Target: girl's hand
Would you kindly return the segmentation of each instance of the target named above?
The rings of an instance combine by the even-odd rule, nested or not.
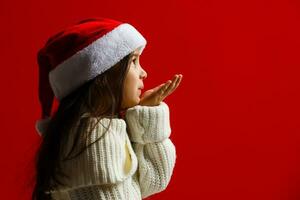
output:
[[[162,101],[169,95],[175,91],[175,90],[179,85],[182,79],[182,75],[180,73],[179,75],[175,75],[172,80],[168,80],[167,82],[160,85],[152,89],[146,91],[142,94],[141,99],[139,103],[139,105],[146,106],[155,106],[159,105],[161,101]]]

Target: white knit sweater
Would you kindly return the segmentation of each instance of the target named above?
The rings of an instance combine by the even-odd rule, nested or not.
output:
[[[138,105],[127,110],[125,119],[116,118],[112,119],[110,129],[102,136],[108,126],[110,119],[106,118],[101,119],[89,138],[89,143],[94,141],[101,136],[103,137],[92,145],[76,158],[65,162],[63,168],[71,178],[66,180],[68,186],[51,192],[54,199],[61,200],[139,200],[161,191],[165,189],[170,181],[175,163],[176,157],[175,147],[169,138],[171,132],[169,116],[169,109],[166,103],[162,102],[157,106],[142,106]],[[128,127],[128,135],[125,128]]]

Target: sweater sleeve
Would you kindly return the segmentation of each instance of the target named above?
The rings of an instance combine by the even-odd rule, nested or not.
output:
[[[138,105],[127,110],[126,115],[126,120],[128,127],[128,133],[138,160],[138,180],[140,185],[142,198],[145,198],[151,195],[165,190],[170,181],[174,168],[176,157],[175,147],[169,138],[171,132],[169,116],[169,109],[166,103],[162,102],[157,106],[142,106]]]

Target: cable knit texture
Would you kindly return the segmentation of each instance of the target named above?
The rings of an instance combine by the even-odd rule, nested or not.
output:
[[[138,105],[127,110],[125,120],[117,118],[112,119],[110,128],[106,131],[110,121],[108,118],[103,118],[93,131],[89,138],[88,143],[92,142],[101,136],[101,139],[96,142],[76,158],[63,162],[63,169],[70,177],[70,179],[61,178],[66,182],[67,186],[53,191],[47,191],[52,193],[52,197],[57,200],[139,200],[164,190],[170,182],[174,167],[176,158],[176,154],[175,147],[169,138],[171,132],[169,116],[169,109],[166,103],[162,102],[157,106],[142,106]],[[67,145],[66,143],[66,153],[71,148],[72,139]]]

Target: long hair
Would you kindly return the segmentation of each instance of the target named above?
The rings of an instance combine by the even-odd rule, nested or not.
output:
[[[129,54],[111,68],[83,85],[75,91],[64,98],[60,102],[43,137],[35,158],[35,173],[34,177],[35,185],[32,194],[32,200],[51,200],[51,195],[44,192],[54,189],[56,186],[65,184],[58,178],[62,176],[68,177],[66,173],[62,173],[61,160],[67,160],[75,158],[80,154],[88,147],[99,140],[100,138],[93,142],[87,145],[86,141],[89,135],[102,118],[106,117],[111,119],[120,113],[123,94],[124,82],[125,77],[128,72],[130,61],[132,54]],[[75,138],[71,148],[66,157],[61,158],[61,153],[64,149],[63,148],[70,137],[70,135]],[[97,121],[90,129],[91,123],[91,117],[96,117]],[[85,113],[89,113],[89,117],[80,117]],[[79,151],[77,146],[81,147]],[[110,127],[110,122],[108,127]]]

